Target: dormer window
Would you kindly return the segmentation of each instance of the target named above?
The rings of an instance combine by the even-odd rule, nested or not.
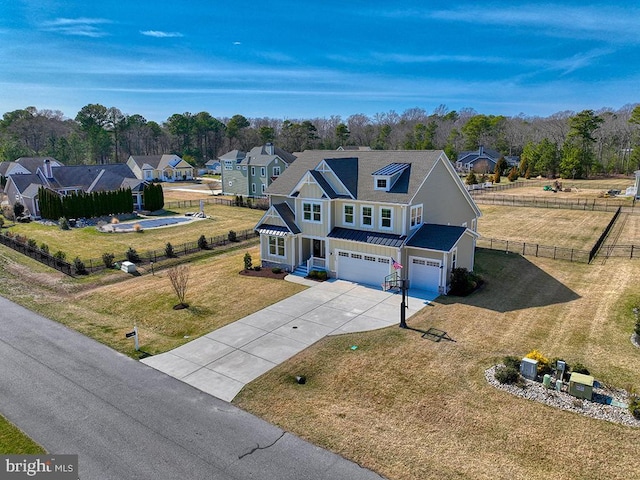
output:
[[[411,166],[407,163],[392,163],[372,173],[374,180],[374,189],[377,190],[390,191],[393,186],[405,170]]]
[[[375,188],[378,190],[387,190],[388,179],[384,178],[377,178],[376,180],[376,184]]]

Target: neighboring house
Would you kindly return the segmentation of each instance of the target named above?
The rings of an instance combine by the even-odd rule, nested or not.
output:
[[[393,259],[405,267],[399,271],[409,282],[410,288],[447,293],[450,286],[450,273],[453,267],[463,267],[473,271],[477,221],[481,214],[443,151],[369,151],[351,152],[303,151],[296,160],[267,190],[270,207],[255,227],[260,236],[262,265],[266,267],[278,266],[290,271],[316,269],[325,270],[333,277],[366,284],[382,284],[387,276],[394,272]]]
[[[499,152],[480,146],[478,150],[461,152],[458,156],[456,163],[456,167],[459,171],[466,172],[483,173],[481,174],[493,173],[498,160],[503,156]],[[519,157],[515,156],[505,156],[508,166],[511,167],[519,165]]]
[[[7,196],[7,200],[10,205],[20,202],[34,218],[40,217],[38,199],[39,188],[43,186],[64,195],[79,191],[90,193],[96,191],[111,191],[123,188],[130,188],[132,192],[134,208],[140,210],[143,204],[143,193],[145,182],[137,178],[126,164],[88,165],[66,166],[54,166],[52,161],[46,158],[34,173],[9,175],[4,191]]]
[[[220,174],[221,172],[221,165],[220,161],[216,160],[210,160],[205,163],[205,165],[206,173],[215,174]]]
[[[264,197],[267,187],[293,163],[296,157],[290,153],[276,147],[270,143],[261,146],[255,147],[246,153],[238,150],[231,151],[219,158],[222,166],[222,193],[226,195],[238,195],[252,197]]]
[[[340,151],[372,151],[371,147],[367,146],[340,146],[335,150]]]
[[[160,181],[171,182],[183,180],[193,180],[195,176],[194,169],[190,164],[178,156],[173,154],[165,154],[163,155],[135,155],[130,156],[126,163],[138,179],[149,181]]]

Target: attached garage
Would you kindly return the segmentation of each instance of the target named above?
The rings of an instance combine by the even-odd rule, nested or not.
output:
[[[379,285],[383,283],[386,276],[391,273],[391,262],[389,257],[370,255],[357,252],[337,250],[337,259],[336,274],[337,278],[363,284],[375,285]]]
[[[439,292],[441,272],[441,261],[420,257],[415,257],[411,256],[409,259],[409,288],[427,291]]]

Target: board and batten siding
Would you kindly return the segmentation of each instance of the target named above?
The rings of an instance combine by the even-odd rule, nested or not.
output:
[[[327,252],[331,252],[329,266],[331,271],[335,276],[336,270],[336,251],[338,250],[356,252],[366,255],[382,256],[391,258],[392,256],[395,260],[397,256],[398,249],[394,247],[388,247],[357,242],[352,242],[344,240],[333,239],[329,239],[329,244],[327,247]]]

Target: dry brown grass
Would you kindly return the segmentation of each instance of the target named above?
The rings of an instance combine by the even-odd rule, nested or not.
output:
[[[588,250],[592,247],[613,216],[612,212],[600,212],[521,207],[509,207],[489,205],[479,205],[483,215],[478,222],[478,231],[483,237],[522,242]]]
[[[450,479],[467,478],[490,479],[630,479],[638,475],[637,458],[640,430],[561,411],[509,395],[490,386],[483,378],[483,371],[506,355],[523,355],[535,347],[549,356],[587,364],[599,380],[622,387],[640,384],[640,373],[636,365],[640,354],[629,341],[633,320],[624,298],[640,281],[640,266],[634,263],[610,262],[605,266],[587,265],[481,251],[476,262],[487,283],[483,290],[465,299],[444,297],[409,320],[409,326],[421,329],[433,327],[445,330],[456,342],[433,343],[422,338],[418,332],[394,328],[325,339],[247,386],[234,402],[248,410],[319,445],[331,449],[392,479]],[[293,376],[305,373],[307,385],[295,384]]]

